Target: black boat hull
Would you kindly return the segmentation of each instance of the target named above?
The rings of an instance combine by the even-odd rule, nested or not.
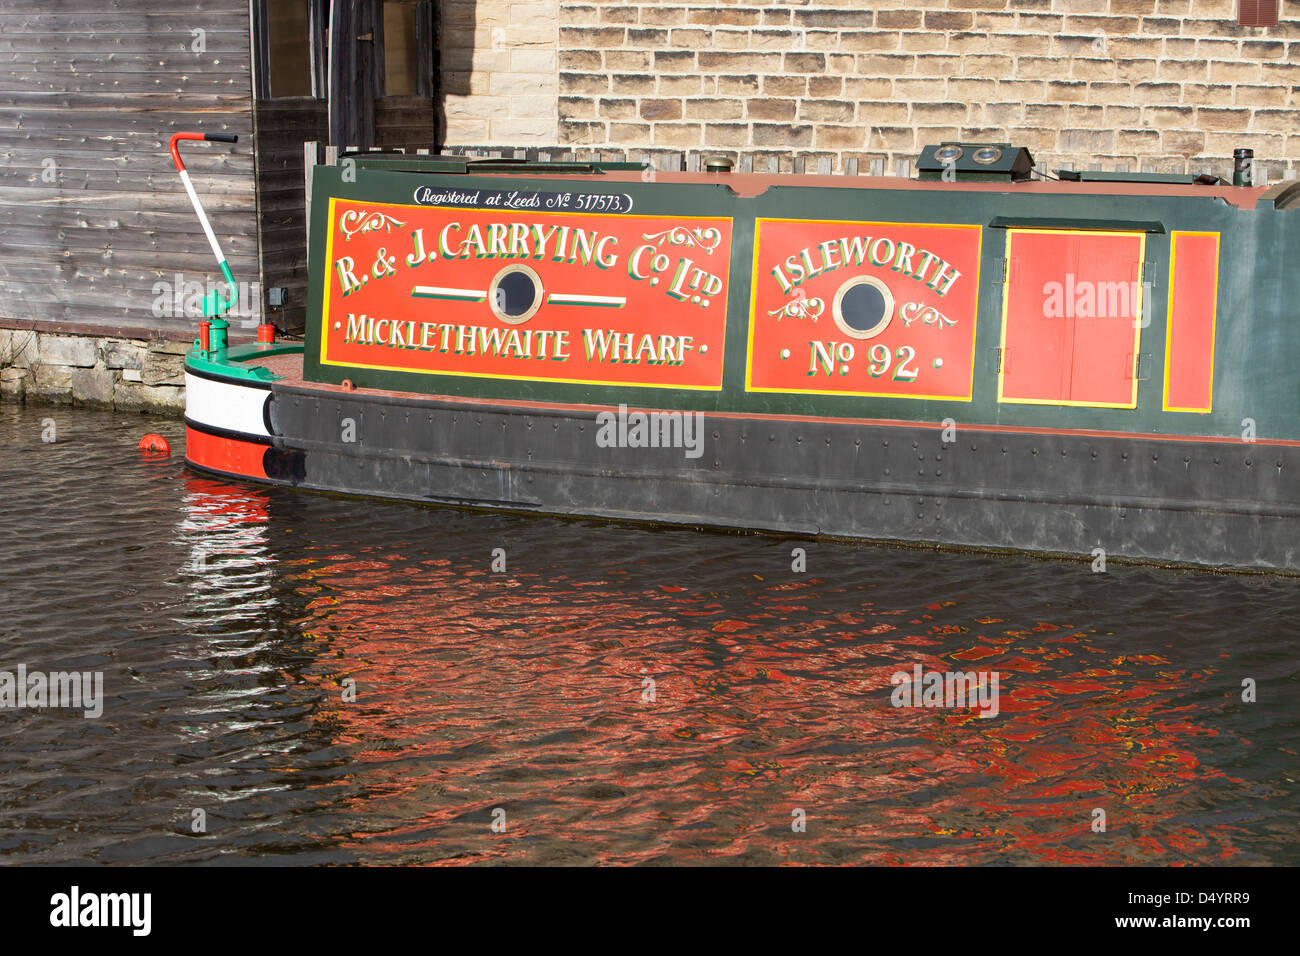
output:
[[[592,406],[492,403],[272,384],[266,409],[270,435],[261,437],[263,473],[240,476],[320,491],[517,511],[953,546],[1073,555],[1091,562],[1104,558],[1282,571],[1300,571],[1300,485],[1291,477],[1300,466],[1300,449],[1289,444],[1097,433],[1093,434],[771,416],[699,413],[699,458],[680,448],[600,447],[597,415],[616,411]],[[213,435],[216,430],[191,421],[211,441],[239,441],[253,436]],[[234,472],[191,459],[206,470]]]

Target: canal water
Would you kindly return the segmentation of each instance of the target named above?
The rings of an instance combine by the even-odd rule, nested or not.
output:
[[[185,470],[180,423],[131,414],[3,405],[0,420],[0,671],[102,673],[103,714],[28,706],[0,709],[0,861],[5,863],[1034,864],[1299,864],[1300,581],[1289,579],[1067,562],[497,515],[330,497],[203,478]],[[894,674],[922,672],[998,674],[996,717],[962,706],[895,706]],[[172,439],[171,458],[142,458],[135,445],[150,430]]]

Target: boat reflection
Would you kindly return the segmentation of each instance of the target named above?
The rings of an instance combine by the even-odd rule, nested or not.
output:
[[[281,570],[305,604],[297,629],[329,658],[299,676],[320,687],[317,717],[352,755],[360,789],[346,799],[357,828],[343,843],[410,861],[493,859],[639,862],[738,859],[760,862],[955,863],[1176,863],[1234,856],[1230,827],[1212,826],[1194,832],[1181,823],[1222,775],[1201,766],[1202,738],[1216,734],[1198,719],[1210,674],[1176,666],[1157,654],[1124,654],[1117,636],[1059,623],[987,616],[973,594],[913,607],[892,606],[873,591],[816,578],[787,583],[737,579],[719,590],[637,585],[617,566],[598,573],[559,566],[500,574],[438,555],[425,544],[330,544],[331,553],[286,561]],[[928,670],[1000,672],[1000,715],[987,720],[968,710],[892,707],[890,676],[919,663]],[[489,830],[496,809],[506,813],[506,833]],[[791,828],[802,811],[806,831]]]
[[[177,573],[193,594],[192,611],[210,625],[227,626],[263,620],[276,603],[273,584],[275,558],[268,540],[269,502],[266,493],[256,488],[187,475],[181,500],[182,512],[174,536],[183,549],[187,560]]]

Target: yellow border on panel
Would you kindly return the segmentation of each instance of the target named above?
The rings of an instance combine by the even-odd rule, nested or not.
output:
[[[1221,237],[1220,232],[1192,231],[1176,231],[1171,234],[1170,245],[1169,284],[1162,405],[1164,411],[1186,412],[1206,414],[1212,411],[1215,350],[1217,335],[1217,302],[1219,279],[1219,257]],[[1215,258],[1212,300],[1212,328],[1210,348],[1210,367],[1209,404],[1203,408],[1171,406],[1169,402],[1169,382],[1173,335],[1173,306],[1176,244],[1179,236],[1211,236],[1215,238]]]
[[[1005,344],[1008,314],[1010,281],[1008,276],[1004,278],[1002,319],[999,352],[1002,367],[998,373],[998,403],[1003,404],[1019,404],[1128,409],[1136,409],[1138,388],[1137,367],[1140,350],[1143,289],[1139,282],[1133,319],[1134,325],[1134,344],[1130,374],[1132,381],[1132,397],[1130,403],[1089,402],[1062,400],[1005,398],[1003,387],[1006,364],[1006,349]],[[1140,267],[1145,261],[1146,232],[1110,230],[1030,229],[1007,229],[1006,260],[1008,271],[1010,271],[1012,237],[1017,234],[1052,234],[1063,235],[1135,237],[1139,238],[1138,263]]]
[[[686,385],[663,383],[592,380],[414,368],[409,366],[374,365],[329,359],[326,354],[328,344],[332,257],[335,228],[335,204],[340,200],[360,205],[418,210],[431,209],[476,212],[493,211],[470,207],[413,205],[401,203],[369,202],[341,197],[330,197],[328,210],[329,224],[325,253],[325,284],[321,320],[320,364],[344,367],[428,375],[437,375],[566,384],[660,388],[717,392],[722,388],[721,377],[717,385]],[[733,245],[728,248],[728,272],[731,266],[731,252],[734,245],[734,218],[724,216],[682,216],[651,214],[640,215],[626,214],[627,218],[676,220],[725,221],[731,228]],[[723,377],[725,372],[727,320],[732,291],[729,287],[723,305],[721,356]],[[551,216],[599,216],[599,213],[546,212]]]
[[[829,220],[772,217],[755,219],[751,273],[749,323],[746,345],[745,391],[759,393],[802,394],[854,397],[870,397],[973,402],[976,333],[978,324],[980,297],[980,272],[982,265],[983,227],[977,224],[963,223],[927,223],[847,220]],[[950,229],[957,228],[978,230],[976,257],[975,296],[971,325],[971,356],[967,396],[916,394],[893,392],[844,391],[836,390],[756,387],[752,383],[752,367],[754,352],[754,336],[757,320],[757,286],[761,228],[763,223],[799,223],[837,225],[871,225]]]

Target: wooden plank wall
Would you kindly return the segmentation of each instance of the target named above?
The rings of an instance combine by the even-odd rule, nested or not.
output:
[[[260,100],[255,103],[258,207],[262,226],[261,271],[264,291],[278,287],[286,289],[284,310],[269,308],[268,319],[285,331],[300,332],[305,325],[307,288],[304,141],[326,141],[328,133],[328,109],[325,99],[304,97]]]
[[[434,102],[431,96],[390,96],[376,100],[376,145],[383,148],[431,149],[436,147]]]
[[[375,98],[382,85],[383,58],[376,57],[376,48],[382,50],[383,21],[381,4],[376,0],[353,0],[331,6],[329,25],[329,99],[331,106],[329,138],[331,142],[354,144],[364,148],[373,146]]]
[[[256,102],[258,204],[262,223],[261,264],[264,291],[277,287],[286,289],[284,310],[268,309],[269,320],[286,331],[299,332],[305,327],[306,315],[307,263],[304,182],[304,142],[328,140],[328,113],[326,100],[307,98],[278,98]],[[431,149],[435,146],[434,103],[430,96],[393,96],[375,101],[375,138],[379,148]]]
[[[173,132],[185,130],[238,133],[239,144],[191,144],[183,148],[190,173],[238,281],[258,280],[248,2],[237,0],[0,0],[0,326],[171,331],[192,330],[192,317],[156,315],[154,285],[182,273],[188,282],[218,276],[215,262],[169,156],[166,143]]]

